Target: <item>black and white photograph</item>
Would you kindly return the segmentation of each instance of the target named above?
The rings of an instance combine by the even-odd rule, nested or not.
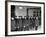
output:
[[[36,30],[39,30],[41,26],[41,7],[28,6],[19,6],[11,5],[11,29],[12,33],[14,31],[29,31],[34,30],[32,31]]]
[[[35,34],[44,33],[44,3],[39,4],[41,3],[31,3],[25,2],[27,3],[19,2],[8,2],[7,5],[7,13],[8,11],[7,16],[8,14],[7,19],[8,23],[7,24],[8,35],[13,35],[26,34]]]

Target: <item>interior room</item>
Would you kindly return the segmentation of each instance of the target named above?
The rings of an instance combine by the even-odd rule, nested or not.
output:
[[[11,5],[11,31],[27,31],[34,30],[38,30],[40,28],[41,24],[41,7],[29,6],[19,6]]]

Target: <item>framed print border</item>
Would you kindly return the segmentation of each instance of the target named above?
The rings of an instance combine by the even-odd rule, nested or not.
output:
[[[21,1],[5,1],[5,36],[19,36],[30,35],[38,35],[45,34],[45,3],[43,2],[33,2]],[[26,3],[30,3],[39,4],[43,4],[44,6],[44,17],[43,15],[44,19],[44,32],[43,33],[39,33],[29,34],[24,34],[12,35],[8,35],[8,13],[7,15],[8,11],[7,7],[8,8],[7,6],[9,5],[7,3],[9,2],[17,2]]]

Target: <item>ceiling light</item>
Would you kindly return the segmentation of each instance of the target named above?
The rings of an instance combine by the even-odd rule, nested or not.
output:
[[[19,9],[23,9],[23,7],[19,7]]]

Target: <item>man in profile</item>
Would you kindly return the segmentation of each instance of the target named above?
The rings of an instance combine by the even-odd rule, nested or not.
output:
[[[39,25],[39,22],[38,17],[36,17],[35,24],[36,25],[35,30],[37,30]]]

